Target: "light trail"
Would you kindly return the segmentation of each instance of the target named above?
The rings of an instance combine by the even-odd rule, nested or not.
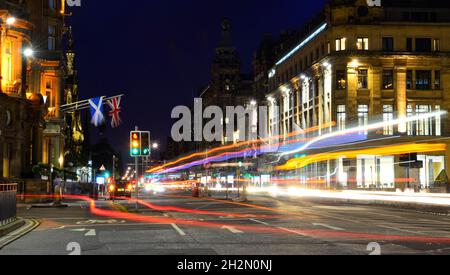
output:
[[[304,133],[308,133],[335,126],[336,124],[335,122],[331,122],[325,124],[321,126],[313,127],[305,130],[292,132],[286,135],[280,135],[272,137],[264,138],[253,141],[248,141],[230,145],[218,147],[208,151],[208,154],[211,154],[222,151],[241,147],[244,146],[253,145],[270,142],[270,141],[285,138],[296,136]],[[151,169],[146,172],[151,173],[158,172],[167,167],[175,165],[181,162],[189,160],[196,157],[201,157],[206,155],[206,151],[192,154],[188,156],[180,158],[174,161]]]
[[[256,226],[252,225],[232,225],[236,230],[254,232],[264,234],[278,234],[283,235],[287,234],[302,235],[306,236],[336,239],[346,239],[367,240],[382,241],[380,240],[393,241],[399,241],[417,243],[425,243],[450,244],[450,238],[438,237],[426,237],[390,235],[352,232],[345,232],[326,230],[313,230],[289,229],[289,231],[269,226],[264,226],[260,225]],[[176,219],[165,217],[153,217],[130,213],[126,213],[107,210],[97,208],[94,200],[83,196],[73,196],[65,195],[66,198],[74,200],[80,200],[88,202],[90,206],[89,210],[93,214],[99,216],[117,219],[122,219],[141,223],[164,224],[172,225],[173,224],[197,227],[222,229],[230,226],[230,224],[196,221],[190,220]],[[28,198],[51,198],[55,200],[56,196],[40,195],[24,195]]]
[[[227,152],[214,156],[205,159],[199,160],[176,167],[171,168],[161,171],[155,173],[160,174],[176,172],[182,170],[188,169],[192,167],[199,166],[213,162],[220,162],[235,158],[240,158],[245,157],[248,153],[252,153],[248,155],[259,155],[264,154],[263,152],[284,146],[297,143],[305,142],[312,139],[301,138],[303,139],[299,139],[282,142],[275,144],[267,145],[254,148],[247,148],[240,151],[234,152]],[[316,144],[315,146],[320,148],[320,146],[330,146],[334,145],[336,146],[345,143],[353,142],[367,139],[366,135],[357,134],[355,135],[349,135],[344,138],[346,139],[335,140],[337,139],[326,140]],[[284,150],[281,147],[280,151]]]
[[[300,198],[310,198],[335,199],[345,201],[369,201],[403,203],[408,203],[423,204],[437,206],[450,206],[450,194],[434,194],[404,193],[361,191],[335,191],[315,190],[303,188],[297,188],[293,187],[289,188],[273,187],[264,187],[262,188],[248,188],[246,192],[253,194],[268,194],[277,197]]]
[[[276,167],[276,169],[280,171],[293,170],[301,168],[313,163],[317,163],[330,160],[337,159],[341,157],[350,158],[357,158],[358,155],[374,155],[379,156],[394,155],[398,155],[408,153],[421,153],[440,152],[445,151],[447,147],[446,144],[405,144],[403,145],[392,146],[377,148],[367,149],[347,151],[329,153],[325,153],[309,156],[302,158],[298,158],[289,160],[286,164]]]
[[[299,153],[304,151],[311,147],[314,144],[327,139],[339,137],[354,133],[358,133],[367,132],[372,130],[381,129],[391,126],[395,126],[399,124],[404,124],[417,121],[426,119],[433,118],[447,114],[447,112],[443,111],[437,111],[439,112],[434,112],[426,114],[422,114],[409,117],[405,118],[398,119],[386,122],[382,122],[364,126],[357,127],[345,130],[323,135],[315,138],[309,142],[302,146],[294,150],[280,154],[279,161],[283,156],[287,156]]]

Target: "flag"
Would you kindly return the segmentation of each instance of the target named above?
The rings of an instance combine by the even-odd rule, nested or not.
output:
[[[111,126],[112,128],[116,128],[121,125],[121,120],[120,116],[121,110],[120,105],[121,101],[121,97],[116,97],[107,101],[108,104],[110,108],[109,116],[111,116]]]
[[[99,97],[101,98],[94,98],[89,100],[91,115],[92,116],[91,123],[96,127],[100,126],[104,121],[103,108],[103,97]]]

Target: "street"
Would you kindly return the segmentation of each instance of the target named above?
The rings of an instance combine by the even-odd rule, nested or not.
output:
[[[159,210],[150,209],[141,205],[141,211],[136,215],[148,217],[158,222],[137,222],[133,212],[135,203],[120,200],[117,205],[103,200],[96,203],[98,209],[118,213],[112,217],[91,214],[88,201],[68,201],[69,208],[31,208],[23,206],[19,209],[19,216],[28,219],[35,219],[42,222],[37,229],[0,250],[0,255],[67,255],[72,254],[95,255],[253,255],[368,255],[372,253],[385,255],[396,254],[450,254],[450,217],[441,216],[407,210],[374,206],[352,206],[324,204],[302,201],[289,201],[265,197],[250,197],[249,202],[241,203],[205,198],[195,199],[186,194],[170,194],[157,196],[147,196],[144,201]],[[131,214],[130,219],[121,218]],[[162,211],[163,207],[172,211]]]

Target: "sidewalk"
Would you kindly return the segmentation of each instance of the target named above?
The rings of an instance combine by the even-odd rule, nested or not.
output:
[[[38,227],[40,223],[35,220],[27,220],[19,218],[5,226],[0,227],[0,249],[1,249],[12,242],[24,236]]]

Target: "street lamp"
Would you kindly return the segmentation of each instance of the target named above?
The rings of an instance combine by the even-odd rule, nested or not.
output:
[[[16,18],[14,17],[8,17],[6,20],[6,24],[10,26],[14,24],[16,22]]]
[[[157,143],[153,143],[152,146],[153,149],[158,149],[159,148],[159,144]]]
[[[24,56],[28,58],[33,56],[34,55],[34,51],[30,48],[26,48],[24,51]]]

